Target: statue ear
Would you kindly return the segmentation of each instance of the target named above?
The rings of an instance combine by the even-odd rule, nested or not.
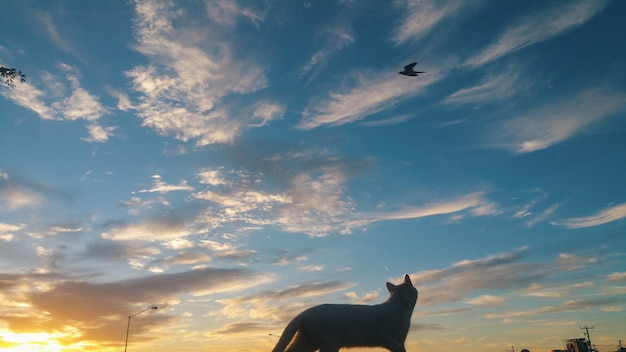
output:
[[[411,283],[410,276],[407,274],[406,274],[404,279],[404,283],[408,284],[412,286],[412,281]]]
[[[389,282],[387,282],[386,284],[387,290],[388,288],[389,293],[393,293],[394,289],[395,291],[396,286]]]

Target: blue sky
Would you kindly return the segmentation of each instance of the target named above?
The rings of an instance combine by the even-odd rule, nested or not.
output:
[[[626,46],[624,42],[626,3],[619,1],[289,1],[38,1],[2,2],[6,16],[0,24],[0,65],[23,70],[28,81],[0,87],[0,347],[8,351],[117,351],[123,346],[128,315],[155,304],[159,306],[132,319],[130,341],[133,351],[270,351],[286,323],[303,308],[322,303],[378,304],[386,299],[385,283],[409,274],[420,293],[406,347],[410,351],[501,351],[513,348],[546,351],[563,348],[562,339],[584,337],[580,326],[595,326],[590,335],[600,352],[613,351],[624,336],[626,289]],[[424,74],[414,78],[396,74],[413,60]]]

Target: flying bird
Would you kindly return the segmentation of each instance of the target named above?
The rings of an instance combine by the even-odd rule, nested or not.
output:
[[[408,76],[418,76],[419,73],[424,73],[426,72],[418,71],[414,71],[414,66],[417,65],[417,62],[414,62],[404,66],[404,70],[399,72],[399,74],[405,75]]]

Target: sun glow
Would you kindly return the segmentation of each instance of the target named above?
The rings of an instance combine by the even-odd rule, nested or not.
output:
[[[67,337],[68,332],[57,332],[49,333],[45,332],[29,333],[16,333],[10,330],[2,329],[0,331],[0,346],[2,351],[21,352],[21,351],[28,352],[42,351],[51,352],[55,352],[68,351],[68,347],[61,344],[56,340]]]

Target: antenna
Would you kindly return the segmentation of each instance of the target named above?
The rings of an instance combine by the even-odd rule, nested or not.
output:
[[[594,326],[579,326],[580,329],[584,329],[586,331],[584,334],[587,338],[587,342],[589,349],[589,350],[593,350],[591,342],[589,333],[589,329],[594,329]]]

